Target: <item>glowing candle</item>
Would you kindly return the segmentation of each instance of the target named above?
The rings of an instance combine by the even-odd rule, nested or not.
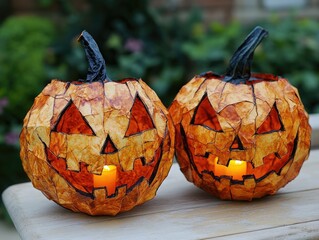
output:
[[[105,165],[103,168],[102,174],[100,175],[94,175],[94,186],[95,188],[106,187],[108,196],[109,196],[115,193],[116,183],[117,170],[115,165]]]
[[[217,163],[218,161],[218,157],[216,157],[215,160],[215,162],[214,175],[219,177],[223,175],[226,175],[227,168],[228,167]]]
[[[226,175],[231,176],[233,180],[243,180],[242,177],[242,176],[246,174],[247,168],[247,163],[245,161],[235,160],[230,160],[229,165],[228,164]]]
[[[215,170],[214,172],[215,176],[221,176],[223,175],[232,176],[233,181],[234,180],[243,180],[243,175],[245,175],[247,171],[247,164],[245,161],[235,160],[230,160],[228,166],[226,166],[216,163],[218,162],[218,158],[216,156],[215,161]]]

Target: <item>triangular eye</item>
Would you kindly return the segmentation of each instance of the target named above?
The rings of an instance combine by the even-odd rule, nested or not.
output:
[[[106,139],[104,144],[103,145],[102,149],[101,154],[108,154],[117,152],[118,150],[109,136]]]
[[[280,118],[278,110],[275,103],[265,120],[260,126],[257,130],[257,134],[264,134],[273,132],[282,131],[284,130],[284,127]]]
[[[207,96],[207,94],[205,94],[198,106],[195,110],[194,115],[192,119],[191,124],[204,126],[214,131],[219,132],[223,132],[223,131],[218,120],[218,118],[216,112],[211,105]]]
[[[72,101],[70,101],[66,108],[62,111],[59,119],[53,130],[53,131],[58,132],[69,134],[80,134],[91,135],[95,135],[95,134],[92,129],[87,122],[78,109]]]
[[[125,134],[125,138],[126,137],[151,129],[155,128],[152,120],[146,108],[146,107],[138,95],[137,95],[134,102],[130,112],[130,116],[129,125],[127,130]]]

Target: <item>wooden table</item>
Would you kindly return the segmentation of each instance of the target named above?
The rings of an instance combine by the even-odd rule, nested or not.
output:
[[[22,239],[128,239],[237,239],[319,239],[319,150],[312,150],[309,159],[304,165],[298,177],[275,195],[250,202],[241,202],[221,201],[207,194],[186,181],[180,172],[177,164],[174,164],[169,175],[160,188],[156,198],[126,213],[121,214],[115,217],[93,217],[80,213],[74,213],[67,210],[46,199],[41,192],[33,188],[30,182],[12,186],[4,191],[3,198],[5,205]]]

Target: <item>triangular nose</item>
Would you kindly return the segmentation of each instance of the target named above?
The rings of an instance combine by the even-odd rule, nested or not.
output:
[[[107,137],[102,149],[101,154],[105,154],[114,153],[118,151],[118,150],[115,146],[113,142],[109,136]]]
[[[242,143],[239,137],[237,136],[239,135],[237,135],[234,140],[231,146],[230,145],[230,150],[244,150],[243,144]]]

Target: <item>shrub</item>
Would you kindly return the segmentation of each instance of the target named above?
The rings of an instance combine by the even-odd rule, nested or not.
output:
[[[295,19],[291,17],[286,19],[274,18],[268,21],[257,23],[265,28],[269,31],[269,39],[265,39],[260,46],[256,49],[252,69],[252,71],[270,73],[285,77],[298,89],[305,107],[309,113],[319,112],[319,95],[317,94],[319,90],[319,24],[317,21],[308,19]],[[201,33],[194,36],[190,42],[183,43],[183,49],[185,54],[193,63],[192,65],[200,71],[204,71],[211,70],[223,75],[228,62],[238,43],[242,41],[244,37],[254,26],[242,26],[237,23],[233,23],[224,26],[220,24],[212,23],[206,31],[193,31]],[[204,27],[201,25],[195,28]]]
[[[33,16],[9,17],[2,25],[0,29],[0,98],[7,98],[8,102],[3,118],[7,115],[15,119],[20,120],[23,118],[33,102],[34,98],[44,86],[48,80],[44,65],[44,61],[48,47],[54,35],[53,26],[51,22],[42,18]]]
[[[2,167],[0,169],[0,193],[8,186],[16,183],[26,181],[27,177],[24,173],[19,157],[18,144],[18,139],[23,119],[34,100],[49,79],[46,71],[44,62],[48,47],[54,35],[54,31],[53,24],[49,21],[39,17],[25,16],[21,17],[12,17],[7,19],[0,27],[0,123],[0,151],[1,155],[0,162]],[[2,205],[2,201],[0,201],[0,217],[6,215]]]

